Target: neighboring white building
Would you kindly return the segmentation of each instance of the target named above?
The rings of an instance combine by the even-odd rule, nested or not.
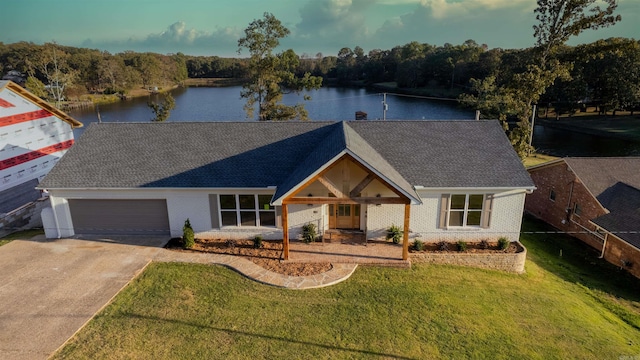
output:
[[[496,239],[504,236],[515,242],[519,237],[525,194],[535,189],[533,183],[497,121],[383,121],[327,122],[303,122],[116,123],[91,125],[77,144],[54,168],[38,187],[49,191],[53,210],[54,229],[48,229],[47,236],[72,236],[76,234],[161,234],[180,236],[187,217],[197,234],[227,238],[249,238],[259,234],[268,239],[285,239],[285,250],[289,239],[298,237],[304,224],[315,223],[321,233],[333,229],[351,229],[363,232],[367,239],[384,238],[387,228],[393,224],[405,229],[404,245],[406,250],[410,237],[427,241]]]
[[[0,213],[7,213],[39,197],[39,190],[34,189],[40,180],[51,170],[60,157],[65,154],[74,142],[73,128],[81,127],[82,124],[11,81],[0,81]]]

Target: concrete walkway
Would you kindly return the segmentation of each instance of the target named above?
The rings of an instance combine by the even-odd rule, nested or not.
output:
[[[345,280],[355,271],[357,264],[350,263],[346,264],[338,263],[334,263],[332,269],[326,272],[315,275],[299,277],[285,275],[273,272],[257,265],[251,261],[241,257],[229,255],[185,252],[173,251],[166,250],[159,253],[153,260],[163,262],[182,262],[223,265],[235,270],[245,276],[256,281],[269,285],[292,289],[308,289],[329,286]]]
[[[78,331],[152,261],[217,264],[229,267],[250,278],[265,284],[292,289],[304,289],[328,286],[347,279],[355,270],[357,264],[333,264],[333,269],[322,274],[303,277],[291,277],[269,271],[246,259],[227,255],[180,252],[167,250],[162,248],[167,239],[142,237],[45,240],[42,235],[29,240],[16,240],[0,248],[0,273],[4,279],[0,282],[0,359],[46,359]]]

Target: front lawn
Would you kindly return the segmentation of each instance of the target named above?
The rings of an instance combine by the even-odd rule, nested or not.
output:
[[[414,265],[411,270],[361,266],[349,280],[327,288],[301,291],[280,289],[258,284],[224,267],[173,263],[153,263],[54,357],[56,358],[208,358],[233,359],[311,358],[315,359],[358,358],[442,359],[467,358],[601,359],[640,355],[640,282],[611,266],[583,255],[589,252],[565,237],[546,234],[524,234],[521,241],[530,249],[525,275],[450,266]],[[527,220],[523,230],[531,232],[549,230],[538,223]]]

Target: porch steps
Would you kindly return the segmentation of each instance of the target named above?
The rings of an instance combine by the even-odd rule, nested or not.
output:
[[[331,243],[354,244],[352,243],[361,244],[367,244],[366,236],[364,232],[360,230],[334,229],[331,229],[324,231],[323,242]]]

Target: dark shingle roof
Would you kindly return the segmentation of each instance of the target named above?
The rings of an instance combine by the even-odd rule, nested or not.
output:
[[[534,184],[510,144],[500,124],[496,121],[364,121],[348,123],[357,132],[391,164],[398,170],[409,183],[426,187],[518,187],[533,188]]]
[[[311,121],[307,122],[214,122],[192,123],[114,123],[92,124],[72,148],[56,165],[42,182],[39,188],[83,188],[226,187],[240,188],[278,186],[279,190],[294,186],[342,151],[350,151],[372,167],[381,172],[402,189],[416,185],[427,187],[485,187],[532,188],[533,184],[497,121],[371,121],[340,123]]]
[[[598,199],[604,207],[605,207],[611,212],[592,220],[596,224],[619,237],[639,249],[640,249],[640,219],[640,190],[623,183],[617,183],[602,193]]]
[[[579,158],[572,157],[563,159],[575,174],[600,203],[610,212],[591,221],[610,232],[614,233],[619,237],[635,247],[640,248],[640,237],[638,224],[640,224],[640,157],[619,157]]]
[[[623,182],[640,190],[640,157],[601,157],[597,158],[587,157],[581,158],[573,157],[569,157],[563,159],[593,195],[597,197],[618,182]]]

